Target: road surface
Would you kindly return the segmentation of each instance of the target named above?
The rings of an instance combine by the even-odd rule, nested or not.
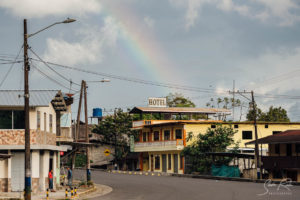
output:
[[[289,200],[300,199],[300,186],[283,186],[257,183],[226,181],[222,181],[203,179],[186,178],[166,176],[137,175],[121,174],[116,174],[100,171],[92,171],[92,178],[95,183],[102,184],[112,187],[113,191],[110,193],[101,197],[93,198],[93,200],[165,200],[169,199],[174,200],[200,200],[198,199],[207,200],[243,200],[266,199],[270,199],[274,200],[279,199]],[[85,171],[76,171],[75,178],[84,179]]]

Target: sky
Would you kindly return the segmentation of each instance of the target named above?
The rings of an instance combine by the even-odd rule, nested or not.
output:
[[[28,43],[30,47],[29,57],[36,60],[31,60],[30,81],[30,89],[59,89],[65,92],[75,93],[73,108],[73,119],[76,115],[81,80],[86,80],[88,85],[88,104],[90,117],[93,108],[102,108],[106,110],[105,114],[109,114],[116,107],[125,109],[137,106],[147,106],[147,97],[163,97],[171,93],[180,93],[189,98],[199,107],[205,107],[211,98],[231,97],[228,91],[233,89],[233,81],[237,90],[253,91],[258,105],[265,112],[271,105],[284,107],[292,121],[300,121],[300,86],[297,82],[300,74],[300,2],[295,0],[153,0],[98,0],[21,0],[0,0],[0,89],[23,89],[23,65],[22,61],[23,27],[23,19],[27,19],[28,33],[33,33],[49,25],[69,18],[76,19],[76,22],[68,24],[58,24],[29,38]],[[55,73],[40,60],[90,71],[89,73],[51,65]],[[245,105],[242,111],[243,120],[250,100],[236,93],[236,95]],[[236,111],[235,120],[240,119],[241,111]],[[110,82],[94,82],[108,78]],[[7,64],[15,59],[21,63]]]

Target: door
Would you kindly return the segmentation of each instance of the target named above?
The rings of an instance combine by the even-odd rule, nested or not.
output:
[[[162,170],[163,172],[167,172],[167,165],[166,158],[166,154],[162,154]]]
[[[11,159],[11,188],[13,192],[19,192],[24,190],[25,171],[24,167],[25,165],[25,156],[23,152],[15,152],[17,153],[13,153],[13,155]]]
[[[151,155],[151,171],[154,171],[154,162],[153,155]]]
[[[178,154],[174,154],[174,173],[178,173]]]
[[[288,156],[292,156],[292,144],[286,144],[286,155]]]

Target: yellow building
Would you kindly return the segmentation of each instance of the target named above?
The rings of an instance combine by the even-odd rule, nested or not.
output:
[[[134,143],[134,147],[130,148],[136,152],[140,152],[140,169],[144,171],[148,171],[172,173],[184,173],[184,166],[185,168],[184,158],[180,154],[184,147],[188,145],[186,139],[188,134],[193,134],[193,136],[205,133],[208,128],[215,128],[219,124],[230,126],[237,131],[234,137],[234,141],[239,143],[239,149],[241,153],[254,153],[254,145],[244,145],[255,138],[253,122],[224,122],[222,121],[209,119],[205,120],[177,120],[179,114],[181,116],[185,115],[189,116],[198,114],[213,115],[228,113],[228,110],[224,109],[210,109],[188,108],[146,108],[136,107],[130,112],[137,114],[156,114],[168,116],[169,120],[141,120],[133,122],[133,128],[139,130],[139,141]],[[295,129],[300,129],[300,123],[275,123],[271,122],[265,123],[257,122],[258,138],[260,138],[278,133],[286,130]],[[260,153],[266,154],[267,150],[267,145],[260,145]]]

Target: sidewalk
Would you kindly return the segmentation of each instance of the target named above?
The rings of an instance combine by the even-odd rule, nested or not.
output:
[[[109,187],[104,185],[96,184],[93,186],[88,187],[82,188],[84,187],[79,187],[77,190],[77,195],[72,198],[71,193],[69,187],[64,187],[63,187],[55,192],[49,192],[49,200],[59,199],[63,200],[68,199],[82,199],[83,197],[87,197],[91,195],[94,196],[101,196],[106,194],[112,191],[112,188]],[[23,199],[23,193],[21,192],[8,192],[6,193],[0,193],[0,200],[18,200]],[[32,200],[46,200],[46,192],[38,192],[40,193],[32,194]],[[65,194],[65,190],[66,188],[69,190],[68,192],[68,196],[66,199]]]

